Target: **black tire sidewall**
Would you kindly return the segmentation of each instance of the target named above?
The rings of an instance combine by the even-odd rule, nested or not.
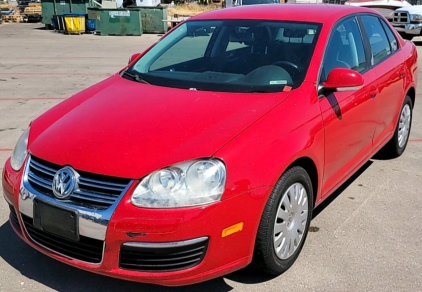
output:
[[[282,175],[273,190],[269,198],[260,223],[260,229],[266,230],[265,235],[259,232],[259,236],[264,236],[264,240],[260,240],[260,245],[255,248],[259,249],[258,253],[261,253],[261,257],[266,259],[260,265],[264,271],[270,274],[277,275],[282,273],[288,269],[295,262],[299,255],[306,240],[312,215],[313,203],[313,191],[311,179],[306,171],[301,167],[296,166],[291,168]],[[308,198],[308,218],[302,239],[294,254],[287,259],[282,260],[277,256],[274,248],[273,233],[277,211],[281,200],[285,192],[295,183],[299,183],[303,185],[306,190]]]
[[[400,110],[399,117],[396,126],[393,138],[393,146],[397,156],[399,156],[405,151],[410,135],[411,128],[413,119],[412,102],[409,96],[406,96],[402,106]],[[401,115],[403,108],[407,105],[409,105],[410,109],[410,118],[409,133],[406,139],[404,146],[400,148],[399,145],[398,139],[399,131],[399,127]]]
[[[400,34],[403,39],[411,41],[412,40],[414,36],[409,34],[403,33]]]

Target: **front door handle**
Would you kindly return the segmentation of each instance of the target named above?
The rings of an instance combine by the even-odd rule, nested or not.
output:
[[[375,98],[378,92],[376,89],[375,90],[371,90],[369,93],[369,94],[371,98]]]

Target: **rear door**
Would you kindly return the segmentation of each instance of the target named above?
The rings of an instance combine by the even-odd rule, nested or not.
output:
[[[374,134],[374,145],[375,147],[387,141],[394,131],[397,119],[398,109],[400,109],[404,98],[404,70],[403,57],[396,38],[390,28],[384,20],[374,15],[363,15],[361,19],[366,32],[371,50],[371,65],[373,66],[378,79],[378,85],[379,93],[374,97],[375,103],[375,107],[373,113],[377,121],[376,128]]]
[[[362,89],[343,92],[330,93],[320,97],[320,105],[325,131],[325,164],[322,191],[324,197],[337,187],[339,183],[363,161],[367,158],[372,149],[372,140],[376,125],[376,121],[372,115],[375,105],[375,99],[371,97],[378,92],[378,88],[375,71],[371,69],[370,63],[365,52],[360,26],[356,17],[350,17],[341,21],[334,26],[324,56],[322,73],[320,79],[320,83],[325,81],[330,71],[335,68],[348,68],[361,73],[365,81]]]

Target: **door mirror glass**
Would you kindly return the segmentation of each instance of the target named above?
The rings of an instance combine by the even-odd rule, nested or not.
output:
[[[344,68],[334,68],[329,74],[326,82],[323,82],[323,84],[326,89],[330,89],[330,91],[348,91],[357,90],[361,88],[364,82],[364,80],[361,74],[353,70]]]

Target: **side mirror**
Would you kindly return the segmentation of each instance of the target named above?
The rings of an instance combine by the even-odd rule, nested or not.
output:
[[[326,82],[323,82],[323,86],[330,91],[335,91],[339,92],[346,91],[358,90],[363,86],[364,80],[361,74],[353,70],[344,68],[334,68],[329,74]]]
[[[138,59],[141,54],[142,53],[136,53],[132,55],[129,59],[128,64],[131,64],[134,60]]]

